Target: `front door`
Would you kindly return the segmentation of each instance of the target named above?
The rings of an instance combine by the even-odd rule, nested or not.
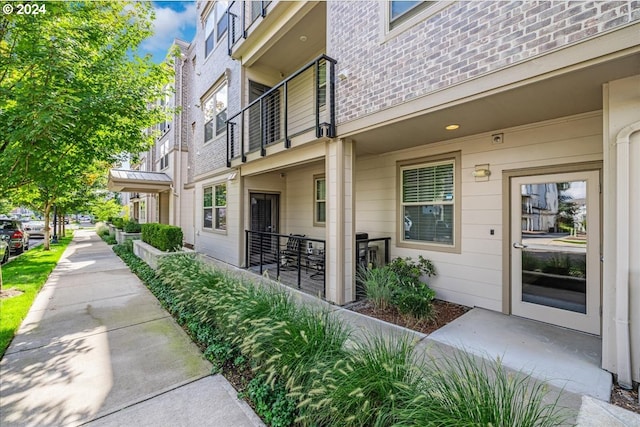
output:
[[[250,195],[250,230],[255,233],[250,233],[249,242],[250,266],[262,264],[276,263],[277,253],[278,237],[266,233],[273,233],[277,234],[279,230],[279,195],[267,193],[252,193]]]
[[[586,171],[511,178],[511,306],[512,314],[594,334],[600,335],[600,224],[599,171]]]

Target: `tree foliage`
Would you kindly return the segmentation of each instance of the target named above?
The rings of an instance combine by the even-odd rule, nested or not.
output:
[[[70,199],[92,184],[92,175],[96,167],[103,167],[102,174],[125,153],[146,151],[153,140],[142,130],[164,119],[167,112],[154,101],[163,98],[172,72],[169,64],[154,64],[150,56],[140,57],[133,53],[141,42],[151,34],[152,10],[149,2],[91,1],[73,2],[46,2],[46,13],[35,16],[10,14],[0,16],[0,125],[3,131],[0,135],[0,197],[17,192],[20,198],[40,207],[46,218],[53,204]]]

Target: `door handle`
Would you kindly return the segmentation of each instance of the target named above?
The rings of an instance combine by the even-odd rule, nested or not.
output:
[[[513,244],[513,248],[519,249],[523,249],[529,247],[526,245],[515,242]]]

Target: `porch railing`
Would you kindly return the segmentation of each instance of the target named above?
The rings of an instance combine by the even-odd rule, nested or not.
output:
[[[261,275],[266,273],[286,284],[316,295],[325,296],[325,240],[294,234],[280,234],[276,233],[245,230],[245,267]]]
[[[228,42],[228,53],[231,57],[233,48],[240,39],[247,39],[248,31],[259,16],[264,18],[267,13],[267,6],[272,2],[270,1],[233,1],[229,4],[227,17],[229,33],[227,38]],[[249,11],[247,12],[248,7]]]
[[[246,162],[248,153],[259,151],[261,156],[266,156],[266,147],[280,143],[286,148],[291,148],[291,138],[304,133],[315,130],[315,138],[327,137],[334,138],[336,133],[335,110],[335,69],[336,61],[325,55],[321,55],[263,94],[227,120],[227,166],[231,168],[232,160],[237,159]]]

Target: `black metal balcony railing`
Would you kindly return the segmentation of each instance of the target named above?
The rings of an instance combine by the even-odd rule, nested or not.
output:
[[[291,235],[246,230],[245,263],[246,268],[262,275],[266,273],[271,277],[280,281],[285,284],[314,295],[325,296],[325,241],[300,235],[291,234]]]
[[[228,43],[228,53],[231,57],[233,48],[240,39],[246,39],[250,28],[258,17],[265,17],[267,13],[267,7],[272,1],[232,1],[229,5],[227,14],[229,34],[227,39]],[[249,13],[246,12],[249,7]]]
[[[246,162],[248,153],[260,150],[260,155],[265,156],[267,146],[282,142],[285,148],[291,148],[291,138],[315,129],[315,138],[334,137],[336,133],[335,112],[335,69],[336,61],[325,55],[321,55],[263,94],[227,120],[227,166],[231,168],[232,160],[240,158],[242,162]]]

